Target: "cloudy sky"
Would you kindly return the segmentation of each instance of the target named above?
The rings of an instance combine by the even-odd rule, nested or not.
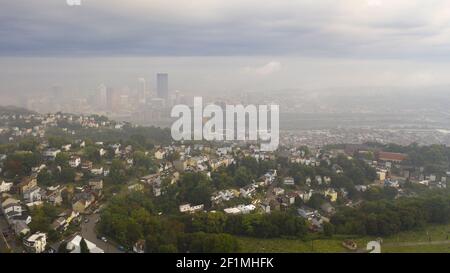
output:
[[[25,89],[30,83],[20,79],[27,78],[35,84],[41,83],[43,88],[52,82],[72,83],[74,76],[81,89],[102,80],[113,84],[133,82],[139,77],[162,70],[171,73],[171,85],[177,89],[215,88],[234,89],[325,87],[352,85],[450,85],[450,28],[450,1],[446,0],[215,0],[81,0],[81,6],[68,6],[65,0],[0,0],[0,67],[1,89]]]

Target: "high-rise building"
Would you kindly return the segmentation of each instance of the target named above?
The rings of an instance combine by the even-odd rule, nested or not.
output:
[[[169,92],[168,87],[168,74],[166,73],[158,73],[157,76],[157,97],[159,98],[168,99]]]
[[[101,84],[98,88],[98,98],[97,96],[98,102],[98,106],[102,109],[106,109],[107,107],[107,89],[105,85],[103,84]]]
[[[112,110],[114,110],[117,106],[117,101],[118,103],[117,96],[117,92],[112,88],[107,88],[106,97],[106,101],[107,109],[111,111]]]
[[[145,104],[146,102],[146,82],[145,78],[139,78],[138,96],[138,102],[142,104]]]

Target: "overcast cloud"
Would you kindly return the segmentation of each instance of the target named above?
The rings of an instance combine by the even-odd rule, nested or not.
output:
[[[177,0],[82,0],[81,7],[69,7],[64,0],[1,0],[0,19],[0,54],[5,55],[100,55],[104,56],[119,55],[151,55],[169,56],[192,55],[197,56],[208,55],[291,55],[331,57],[386,58],[448,58],[450,49],[450,2],[446,0],[297,0],[203,0],[187,1]]]

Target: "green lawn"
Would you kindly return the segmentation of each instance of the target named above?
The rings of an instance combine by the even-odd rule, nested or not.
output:
[[[309,252],[328,253],[333,253],[348,252],[345,248],[341,246],[342,241],[349,237],[343,236],[336,236],[329,239],[318,239],[311,242],[311,240],[306,241],[290,239],[264,239],[244,237],[238,237],[241,246],[242,252],[254,252],[305,253]],[[400,243],[428,242],[430,237],[432,241],[443,241],[447,240],[447,234],[450,238],[450,225],[440,225],[438,226],[429,226],[421,230],[400,233],[394,236],[383,238],[382,252],[407,253],[424,252],[422,253],[433,252],[441,252],[450,253],[450,244],[427,245],[407,246],[396,245]],[[352,239],[357,242],[359,248],[364,248],[367,242],[375,239],[375,237],[361,237]]]
[[[414,246],[409,246],[411,247],[403,246],[390,246],[382,248],[383,252],[388,253],[450,253],[450,244],[444,244],[440,245],[436,245]]]
[[[296,253],[319,252],[319,253],[326,252],[330,253],[337,252],[345,252],[345,249],[341,245],[342,240],[321,240],[307,241],[288,239],[263,239],[243,237],[238,237],[241,245],[242,252],[269,253]]]

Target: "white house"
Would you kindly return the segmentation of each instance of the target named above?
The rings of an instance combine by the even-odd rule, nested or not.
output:
[[[70,144],[65,144],[67,145],[63,145],[61,148],[65,151],[70,151],[72,145]]]
[[[179,206],[179,211],[183,213],[188,212],[192,213],[203,210],[204,206],[203,204],[198,205],[194,206],[191,206],[191,204],[184,204]]]
[[[0,193],[7,192],[9,192],[11,189],[13,185],[13,183],[8,183],[4,181],[3,180],[0,184]]]
[[[26,201],[31,203],[36,201],[40,201],[42,200],[41,189],[39,186],[36,186],[23,192],[23,197]]]
[[[56,158],[57,154],[58,154],[62,151],[59,149],[52,148],[50,149],[49,149],[43,152],[43,156],[47,158],[54,159]]]
[[[91,169],[91,173],[95,175],[102,175],[103,173],[103,168],[101,165],[100,167],[94,168]]]
[[[69,161],[69,163],[70,167],[74,168],[78,167],[81,163],[81,158],[78,156],[72,156]]]
[[[294,182],[294,178],[290,177],[288,177],[284,178],[284,182],[283,180],[284,185],[292,185],[296,184]]]
[[[80,243],[83,238],[81,236],[77,235],[71,240],[71,241],[67,243],[67,245],[66,249],[71,253],[79,253],[81,252]],[[95,245],[95,244],[85,239],[83,240],[85,241],[90,253],[104,253],[104,250],[103,250]]]
[[[44,233],[37,232],[26,239],[24,239],[24,244],[29,250],[34,252],[35,253],[40,253],[44,252],[47,244],[46,238],[47,240],[47,235]]]

